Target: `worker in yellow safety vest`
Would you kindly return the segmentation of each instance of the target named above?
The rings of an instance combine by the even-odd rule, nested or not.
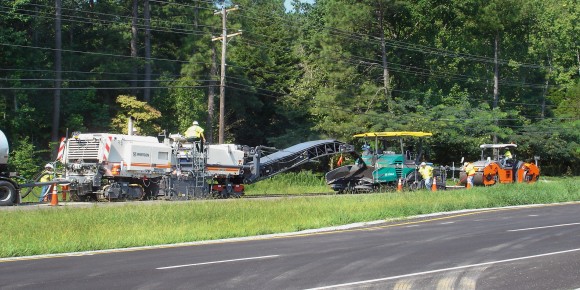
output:
[[[500,162],[504,167],[508,166],[512,166],[513,165],[512,160],[512,155],[508,148],[504,153],[504,157],[502,161],[501,159]]]
[[[45,168],[41,174],[40,182],[48,182],[52,180],[55,176],[54,170],[54,166],[52,164],[48,163],[45,166]],[[43,202],[49,195],[50,190],[51,192],[52,186],[53,185],[43,185],[41,189],[40,197],[39,198],[39,202]]]
[[[193,121],[193,125],[188,128],[184,134],[187,139],[189,140],[193,140],[197,139],[205,141],[204,132],[204,128],[200,127],[198,121]]]
[[[476,171],[474,166],[473,163],[465,162],[464,165],[464,170],[466,173],[467,177],[467,181],[468,187],[472,187],[474,186],[473,182],[474,176]]]
[[[193,125],[189,127],[184,134],[187,140],[190,141],[202,141],[198,144],[196,143],[197,150],[199,151],[203,151],[203,144],[205,143],[204,130],[199,124],[198,121],[193,121]]]
[[[420,165],[419,172],[423,179],[425,184],[426,189],[430,190],[432,185],[433,171],[433,167],[429,165],[426,164],[426,162],[422,162]]]
[[[510,151],[509,150],[509,149],[505,151],[504,156],[505,159],[511,159],[512,157],[512,155]]]

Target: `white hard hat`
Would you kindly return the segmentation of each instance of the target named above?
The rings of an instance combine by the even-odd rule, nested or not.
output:
[[[198,125],[199,124],[198,121],[193,121],[193,125]]]
[[[48,168],[53,169],[54,168],[52,164],[49,163],[45,165],[45,168]]]
[[[425,166],[426,164],[426,162],[423,162],[419,165],[421,166]]]
[[[467,166],[468,164],[468,162],[466,162],[462,165]]]

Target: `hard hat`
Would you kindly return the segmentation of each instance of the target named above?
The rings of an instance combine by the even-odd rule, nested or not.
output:
[[[46,168],[54,169],[53,165],[49,163],[45,165],[45,169]]]
[[[421,166],[425,166],[426,164],[426,162],[423,162],[419,165]]]
[[[468,162],[466,162],[462,165],[467,166],[468,164]]]
[[[198,121],[193,121],[193,125],[198,125],[199,124]]]

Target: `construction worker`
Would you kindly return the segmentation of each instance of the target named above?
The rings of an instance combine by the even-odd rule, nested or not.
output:
[[[184,134],[187,140],[190,141],[201,141],[201,146],[197,148],[199,152],[200,151],[203,151],[203,143],[205,143],[205,139],[204,134],[203,135],[204,130],[201,126],[200,128],[198,121],[193,121],[193,125],[189,127]]]
[[[463,168],[466,173],[467,177],[467,184],[468,188],[470,188],[474,186],[473,181],[475,173],[476,172],[473,163],[465,162],[464,164],[464,168]]]
[[[200,128],[198,121],[193,121],[193,125],[188,128],[184,134],[187,139],[190,140],[196,140],[196,139],[205,141],[204,133],[203,135],[204,130],[201,126]]]
[[[426,162],[422,162],[420,165],[419,172],[423,179],[425,184],[426,189],[430,190],[432,185],[433,171],[433,167],[429,165],[426,164]]]
[[[54,177],[54,168],[52,164],[48,163],[47,163],[42,173],[41,174],[40,182],[47,182],[51,181]],[[43,185],[41,189],[40,197],[39,198],[39,202],[43,202],[49,195],[49,193],[52,187],[52,185]]]
[[[370,155],[371,153],[371,146],[365,143],[362,147],[363,153],[363,155]]]
[[[505,160],[512,159],[512,155],[510,151],[508,150],[510,149],[507,149],[504,154],[504,158],[507,159]]]
[[[505,154],[504,152],[503,160],[500,160],[500,162],[504,167],[508,166],[512,166],[512,155],[508,148],[507,150],[506,148]]]

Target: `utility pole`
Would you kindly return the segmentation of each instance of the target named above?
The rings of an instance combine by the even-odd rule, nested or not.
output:
[[[227,34],[227,29],[226,25],[227,21],[227,12],[238,10],[238,6],[228,9],[223,6],[221,11],[215,12],[214,15],[221,14],[222,16],[222,31],[223,31],[221,36],[212,38],[212,41],[221,40],[222,42],[221,70],[220,85],[220,104],[219,127],[219,132],[218,143],[223,145],[224,141],[225,123],[224,119],[225,111],[225,85],[226,63],[226,57],[227,41],[228,37],[231,37],[242,34],[242,32],[235,33],[230,35]]]

